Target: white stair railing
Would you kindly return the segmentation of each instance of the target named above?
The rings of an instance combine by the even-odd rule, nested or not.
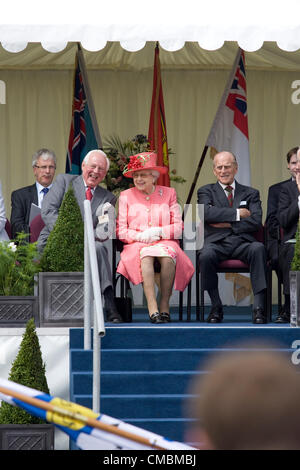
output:
[[[93,313],[93,410],[96,414],[100,412],[100,365],[101,339],[105,334],[104,318],[103,311],[102,298],[99,275],[96,251],[94,230],[93,225],[91,209],[91,204],[89,200],[85,200],[84,203],[84,350],[91,349],[91,339],[92,311]]]

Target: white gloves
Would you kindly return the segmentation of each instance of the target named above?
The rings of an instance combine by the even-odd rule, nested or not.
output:
[[[136,234],[136,240],[145,243],[149,243],[160,240],[162,236],[162,228],[160,227],[151,227],[142,232]]]

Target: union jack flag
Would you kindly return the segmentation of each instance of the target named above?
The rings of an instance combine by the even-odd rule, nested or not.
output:
[[[235,126],[237,126],[247,139],[249,138],[248,133],[248,122],[247,109],[246,86],[245,61],[244,51],[241,51],[240,57],[239,61],[231,87],[226,103],[226,104],[234,113],[234,117],[233,121]]]
[[[235,154],[238,164],[238,169],[237,180],[242,184],[251,185],[250,169],[249,146],[248,121],[246,89],[245,55],[243,50],[239,48],[221,100],[211,129],[206,144],[207,146],[212,148],[219,152],[226,150]]]
[[[81,174],[81,164],[84,157],[90,150],[97,149],[102,147],[101,139],[98,127],[94,108],[89,87],[84,58],[80,46],[78,46],[78,50],[76,54],[74,80],[72,111],[72,115],[68,146],[66,162],[66,173]]]

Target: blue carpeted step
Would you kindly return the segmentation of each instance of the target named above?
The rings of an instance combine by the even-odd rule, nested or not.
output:
[[[115,372],[102,372],[100,389],[102,394],[140,394],[151,393],[156,394],[168,392],[170,394],[181,394],[185,393],[192,377],[197,373],[193,371],[184,371],[172,372],[168,371],[154,372],[137,372],[117,371]],[[93,382],[92,373],[84,372],[73,374],[73,391],[74,395],[92,394],[92,390]]]
[[[217,354],[225,355],[237,350],[242,345],[244,350],[249,342],[252,349],[254,341],[257,348],[271,349],[274,355],[282,354],[297,361],[299,357],[297,350],[299,339],[299,330],[288,325],[279,327],[271,324],[262,326],[236,326],[195,324],[191,326],[184,323],[179,326],[173,324],[162,327],[149,325],[140,327],[126,325],[107,327],[105,337],[101,339],[101,401],[100,406],[101,412],[125,421],[129,423],[176,440],[183,441],[187,422],[185,410],[190,381],[197,374],[210,373],[206,360]],[[83,351],[83,329],[70,329],[71,400],[88,407],[92,409],[92,368],[93,360],[92,351]]]
[[[104,349],[101,353],[101,371],[162,371],[171,371],[194,370],[199,369],[206,366],[207,360],[212,358],[217,354],[229,354],[237,350],[236,348],[212,349],[201,349],[155,349],[151,350],[147,349],[131,349],[125,350],[119,349],[110,350]],[[74,373],[82,371],[92,371],[92,351],[77,351],[71,351],[72,369]],[[292,349],[279,349],[273,348],[274,354],[280,353],[291,354]]]
[[[138,418],[146,419],[183,418],[182,413],[183,405],[186,399],[186,395],[179,394],[177,395],[153,395],[155,394],[147,395],[140,394],[138,395],[108,395],[101,394],[100,407],[101,412],[108,415],[113,416],[125,421]],[[86,403],[89,403],[90,397],[87,395],[76,395],[76,402],[87,406]]]
[[[106,327],[106,334],[101,341],[101,348],[103,349],[166,349],[175,348],[179,349],[190,348],[220,348],[233,347],[240,342],[249,341],[273,342],[275,347],[285,347],[286,343],[291,344],[292,341],[299,339],[298,329],[287,326],[282,327],[268,325],[262,326],[234,327],[227,327],[220,324],[216,326],[196,326],[190,327],[185,324],[180,327],[171,326],[167,327],[154,326],[136,328],[123,326],[117,327]],[[70,329],[70,349],[79,349],[83,348],[83,329]]]

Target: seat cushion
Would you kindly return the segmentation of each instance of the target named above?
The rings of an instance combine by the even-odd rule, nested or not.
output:
[[[249,269],[249,266],[245,263],[240,260],[234,259],[231,259],[223,261],[219,264],[219,268],[222,269]]]

